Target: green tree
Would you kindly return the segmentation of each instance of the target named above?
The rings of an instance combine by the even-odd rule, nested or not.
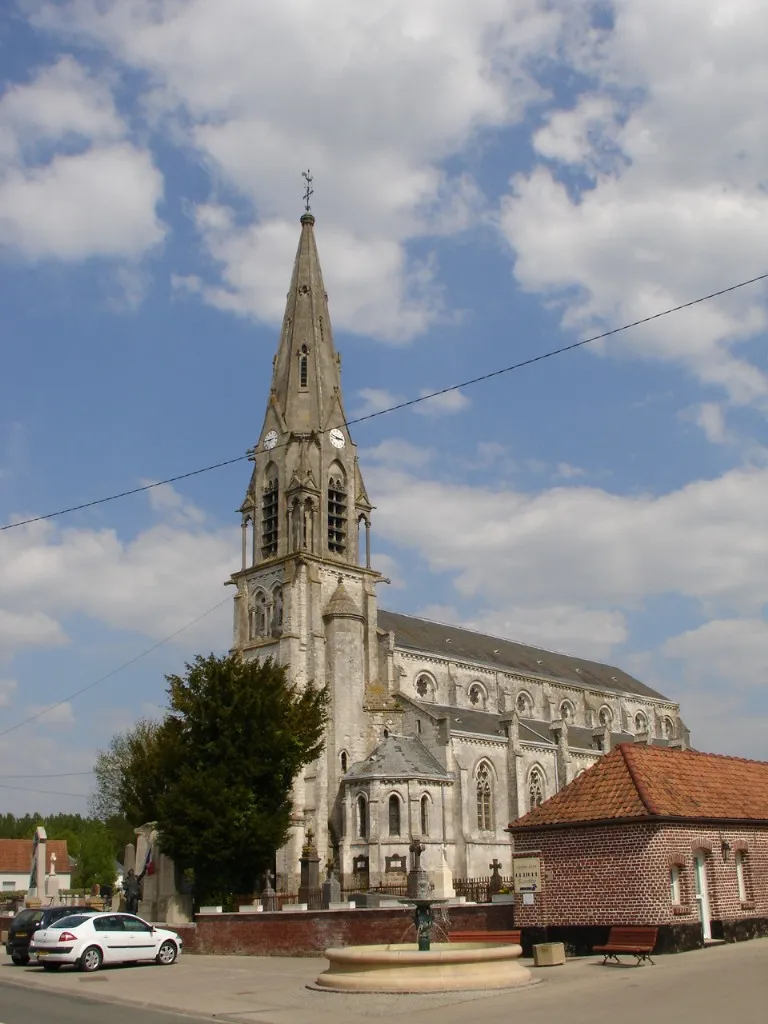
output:
[[[142,718],[130,729],[113,737],[107,750],[98,753],[94,771],[97,783],[96,792],[92,795],[90,810],[94,816],[105,822],[122,820],[134,827],[156,819],[158,797],[165,784],[162,758],[164,749],[159,741],[163,723]],[[125,836],[125,828],[119,828],[120,834]],[[132,836],[124,842],[133,841]]]
[[[287,838],[290,821],[292,784],[299,771],[320,755],[327,716],[327,691],[308,687],[302,690],[289,684],[285,669],[271,662],[244,661],[237,655],[197,657],[184,676],[168,676],[170,710],[163,726],[164,761],[171,773],[159,801],[157,818],[163,848],[180,868],[193,871],[196,897],[200,902],[227,893],[252,891],[258,877]]]
[[[77,847],[73,850],[68,843],[69,852],[77,858],[77,866],[72,881],[73,888],[89,889],[95,883],[100,885],[111,884],[115,881],[115,860],[113,850],[113,838],[104,823],[96,820],[88,822],[77,838]]]

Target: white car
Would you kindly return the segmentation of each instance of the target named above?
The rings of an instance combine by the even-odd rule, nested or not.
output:
[[[54,926],[35,932],[28,951],[46,971],[56,970],[63,964],[77,965],[83,972],[97,971],[102,965],[153,960],[162,965],[174,964],[182,950],[182,938],[175,932],[154,926],[133,915],[122,913],[75,914],[59,919]]]

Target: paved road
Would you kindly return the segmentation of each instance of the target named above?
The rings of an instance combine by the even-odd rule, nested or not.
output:
[[[55,994],[34,989],[26,990],[15,986],[3,984],[0,980],[0,1024],[106,1024],[138,1024],[182,1024],[185,1020],[191,1023],[202,1018],[183,1017],[150,1009],[86,1000],[66,994]]]
[[[383,1019],[392,1024],[545,1024],[718,1024],[735,1020],[739,1024],[766,1024],[768,1017],[768,938],[658,958],[654,967],[603,967],[598,956],[568,962],[566,966],[534,971],[541,984],[507,993],[436,993],[432,995],[345,995],[316,992],[306,987],[326,965],[325,959],[185,955],[172,967],[145,966],[109,968],[90,976],[66,969],[50,975],[35,967],[18,969],[0,962],[0,1023],[9,1024],[184,1024],[172,1011],[190,1014],[192,1019],[247,1024],[371,1024]]]

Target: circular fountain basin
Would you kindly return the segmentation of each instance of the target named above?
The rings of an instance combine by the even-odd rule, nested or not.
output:
[[[531,972],[518,961],[522,953],[522,946],[513,944],[500,945],[481,942],[433,943],[430,951],[419,951],[414,944],[398,944],[359,946],[326,949],[325,953],[330,967],[316,978],[316,986],[321,989],[344,992],[418,993],[423,992],[504,989],[524,986],[533,983]]]

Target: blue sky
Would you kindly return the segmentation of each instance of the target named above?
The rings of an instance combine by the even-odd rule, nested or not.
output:
[[[370,10],[349,0],[287,2],[41,2],[7,4],[0,25],[0,286],[4,367],[0,382],[0,521],[38,515],[243,454],[258,437],[299,225],[303,168],[315,173],[313,209],[350,418],[492,370],[768,271],[766,11],[747,0],[624,0],[592,6],[530,0],[391,0]],[[683,703],[683,715],[702,749],[766,757],[768,625],[766,286],[756,285],[601,343],[353,428],[373,503],[376,563],[391,579],[382,604],[619,664]],[[237,516],[251,467],[243,462],[156,491],[0,534],[0,732],[88,684],[210,610],[204,619],[129,668],[0,741],[0,805],[11,810],[85,808],[89,769],[98,746],[164,702],[163,672],[179,670],[194,652],[228,648],[231,616],[223,583],[238,563]]]

